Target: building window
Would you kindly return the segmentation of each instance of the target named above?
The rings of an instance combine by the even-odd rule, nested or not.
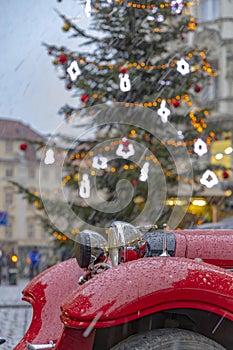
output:
[[[41,237],[42,239],[46,239],[48,236],[47,229],[46,231],[45,226],[44,228],[42,224],[41,231]]]
[[[35,179],[35,169],[31,168],[33,169],[29,169],[29,174],[28,172],[29,178],[30,179]]]
[[[11,219],[10,221],[9,219],[8,224],[6,227],[6,238],[12,238],[13,236],[13,225]]]
[[[199,17],[202,22],[207,21],[215,20],[215,19],[219,18],[219,0],[200,0],[200,10]]]
[[[13,203],[13,193],[9,192],[8,191],[5,195],[5,201],[6,207],[10,207]]]
[[[6,177],[13,177],[13,168],[12,167],[8,167],[7,169],[6,167],[6,173],[5,171]]]
[[[49,173],[47,169],[43,169],[42,173],[42,177],[44,181],[45,180],[49,179]]]
[[[29,238],[33,238],[35,236],[35,232],[34,225],[33,223],[28,223],[27,230],[27,234]]]
[[[209,101],[213,101],[219,98],[219,77],[217,76],[213,77],[212,76],[210,80],[205,82],[203,86],[202,93],[202,100],[205,102]],[[210,61],[210,65],[214,68],[214,70],[218,71],[218,64],[217,60],[214,60]]]
[[[211,101],[216,100],[219,96],[218,90],[219,92],[218,85],[218,77],[213,77],[209,84],[208,82],[203,88],[202,95],[203,101]]]
[[[8,153],[13,151],[13,143],[10,141],[6,141],[5,147],[5,151],[8,152]]]

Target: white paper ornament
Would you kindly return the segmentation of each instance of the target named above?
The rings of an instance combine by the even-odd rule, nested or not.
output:
[[[179,139],[183,140],[184,138],[184,136],[182,130],[180,130],[177,132]]]
[[[198,138],[196,142],[194,144],[194,152],[200,156],[202,156],[208,152],[207,145],[201,138]]]
[[[128,142],[127,138],[123,138],[122,141],[121,145],[120,143],[116,151],[116,155],[119,156],[123,157],[124,159],[128,159],[129,157],[134,155],[135,153],[135,151],[133,145]]]
[[[79,194],[81,198],[89,198],[90,196],[90,181],[88,175],[89,174],[83,174],[82,180],[80,181]]]
[[[154,21],[156,19],[152,16],[150,15],[145,18],[149,21]]]
[[[200,178],[200,183],[204,185],[208,188],[212,188],[213,186],[217,185],[219,181],[217,177],[214,172],[210,170],[206,170],[204,174],[203,173],[201,180]]]
[[[92,166],[97,169],[99,170],[102,169],[106,169],[107,167],[107,158],[105,157],[99,156],[95,156],[94,158],[93,156],[93,161]]]
[[[159,80],[158,83],[163,86],[170,86],[171,85],[171,81],[167,80],[168,81],[164,80]]]
[[[181,14],[184,4],[183,5],[183,0],[173,0],[171,3],[171,8],[173,13],[177,14]]]
[[[129,74],[127,73],[121,73],[119,74],[120,82],[120,89],[122,92],[126,92],[131,90],[131,83],[129,78]]]
[[[162,100],[159,110],[157,112],[160,117],[161,117],[161,121],[164,123],[167,123],[168,119],[168,115],[169,116],[171,112],[170,111],[166,106],[166,100]]]
[[[53,164],[55,161],[54,155],[54,151],[52,149],[48,149],[46,153],[45,160],[44,158],[44,163],[47,165]]]
[[[177,71],[183,75],[184,77],[185,75],[190,73],[190,67],[189,63],[182,58],[182,60],[181,58],[178,62],[177,60]]]
[[[85,11],[86,16],[89,17],[91,16],[91,0],[86,0]]]
[[[164,16],[162,14],[158,14],[157,18],[157,22],[161,22],[160,23],[164,21]]]
[[[150,164],[149,162],[145,162],[145,163],[142,168],[141,171],[139,178],[139,180],[144,182],[147,181],[148,177],[149,168]]]
[[[81,71],[78,65],[77,61],[73,61],[69,67],[68,67],[67,71],[70,76],[70,77],[72,81],[76,81],[77,78],[80,74],[81,76]]]

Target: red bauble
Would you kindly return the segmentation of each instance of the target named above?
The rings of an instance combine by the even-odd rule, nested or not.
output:
[[[119,69],[119,73],[124,74],[128,72],[128,69],[125,67],[120,67]]]
[[[229,173],[226,171],[225,170],[222,174],[222,178],[224,179],[228,179],[229,177]]]
[[[128,147],[130,142],[129,141],[126,137],[123,137],[122,140],[123,147],[126,148]]]
[[[20,149],[24,151],[26,151],[27,147],[27,144],[26,143],[22,143],[21,145],[20,143]]]
[[[87,94],[83,94],[81,97],[81,101],[84,103],[87,103],[89,100],[89,96]]]
[[[195,87],[195,92],[198,93],[201,91],[201,86],[197,85]]]
[[[183,40],[185,39],[185,36],[182,34],[180,34],[180,39]]]
[[[134,179],[130,182],[135,186],[137,184],[137,180]]]
[[[70,90],[71,88],[72,90],[72,85],[68,83],[66,86],[66,89]]]
[[[60,55],[59,58],[58,57],[60,63],[65,64],[67,61],[67,57],[64,55]]]
[[[49,50],[48,53],[50,56],[52,54],[52,50]]]
[[[174,99],[176,98],[172,99],[172,105],[176,108],[180,106],[180,102],[176,99]]]

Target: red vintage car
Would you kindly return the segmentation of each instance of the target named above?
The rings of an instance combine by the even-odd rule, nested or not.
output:
[[[45,271],[30,282],[23,292],[23,299],[33,304],[33,319],[26,334],[14,350],[39,349],[76,350],[116,350],[131,349],[210,350],[233,349],[233,273],[233,230],[178,230],[156,229],[152,226],[148,227],[134,227],[129,224],[114,222],[109,231],[108,242],[96,232],[84,231],[77,235],[75,246],[75,258],[56,265]]]

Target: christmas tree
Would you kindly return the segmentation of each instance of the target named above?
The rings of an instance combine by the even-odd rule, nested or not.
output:
[[[64,115],[67,123],[76,127],[88,122],[92,126],[91,139],[84,136],[76,139],[65,155],[61,181],[62,191],[67,191],[67,195],[60,207],[56,201],[37,197],[57,228],[55,234],[61,238],[65,236],[71,237],[86,227],[107,234],[109,225],[115,220],[127,221],[137,225],[167,222],[169,227],[176,228],[182,220],[196,184],[197,188],[203,185],[210,188],[219,181],[211,169],[206,171],[206,165],[203,161],[216,134],[208,125],[209,108],[201,100],[202,89],[208,81],[218,74],[208,61],[204,48],[195,47],[194,33],[198,24],[192,13],[194,7],[198,2],[188,2],[181,0],[136,1],[88,0],[83,5],[83,12],[79,17],[86,16],[90,24],[89,29],[79,28],[77,18],[69,18],[59,13],[62,20],[62,30],[73,38],[82,39],[82,43],[77,46],[77,51],[51,44],[45,44],[54,65],[64,83],[65,88],[71,90],[77,103],[73,106],[64,105],[59,112]],[[176,204],[185,198],[185,207],[166,205],[172,201]],[[63,218],[64,223],[56,223],[59,216]]]

